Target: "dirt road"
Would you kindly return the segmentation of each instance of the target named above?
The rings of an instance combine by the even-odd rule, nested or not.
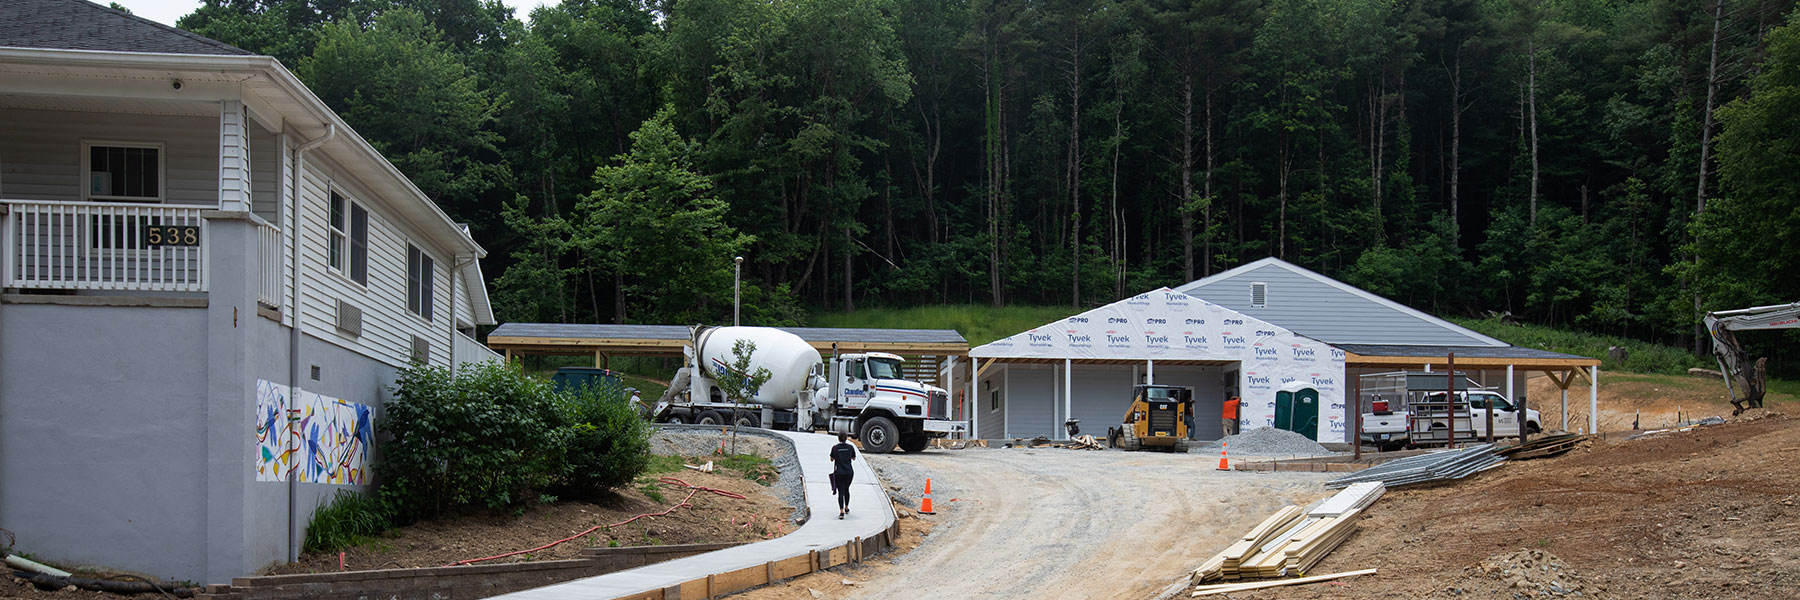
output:
[[[821,585],[822,596],[873,600],[925,598],[1125,598],[1141,600],[1157,596],[1220,547],[1284,504],[1314,500],[1328,495],[1318,474],[1260,474],[1218,472],[1216,457],[1108,451],[1045,450],[984,449],[946,450],[869,457],[897,483],[930,476],[937,510],[935,529],[916,550],[898,557],[889,565],[867,567],[845,574],[855,586]],[[750,593],[751,598],[813,597],[805,589],[768,589]]]

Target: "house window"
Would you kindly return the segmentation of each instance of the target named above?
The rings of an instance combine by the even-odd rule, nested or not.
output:
[[[90,199],[153,201],[162,199],[164,170],[162,146],[158,144],[107,142],[83,142],[83,167],[85,178],[84,197]]]
[[[361,205],[347,200],[333,190],[330,194],[330,216],[329,265],[335,270],[345,273],[358,284],[367,285],[368,212]]]
[[[1266,307],[1267,301],[1267,284],[1263,282],[1253,282],[1251,285],[1251,306],[1254,308],[1262,308]]]
[[[416,247],[408,244],[408,310],[428,321],[432,321],[433,293],[433,260]]]
[[[990,411],[998,411],[1000,408],[1000,393],[997,389],[990,391]]]

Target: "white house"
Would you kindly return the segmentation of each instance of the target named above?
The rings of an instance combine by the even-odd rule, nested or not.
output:
[[[413,360],[447,366],[496,357],[471,337],[475,326],[494,322],[479,262],[486,251],[275,60],[81,0],[10,0],[0,7],[0,360],[0,524],[17,535],[17,548],[50,561],[105,566],[200,582],[221,582],[294,557],[310,511],[338,490],[368,485],[374,418],[398,370]]]

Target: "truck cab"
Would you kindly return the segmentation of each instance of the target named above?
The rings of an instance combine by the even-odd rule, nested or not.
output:
[[[967,430],[962,422],[951,421],[947,390],[906,379],[903,371],[904,359],[897,355],[879,352],[839,354],[830,359],[829,389],[835,394],[840,410],[836,412],[829,429],[855,435],[870,452],[888,452],[895,448],[915,453],[926,447],[931,437],[941,437],[950,432]]]

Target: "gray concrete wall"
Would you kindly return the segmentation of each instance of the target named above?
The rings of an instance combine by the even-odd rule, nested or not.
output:
[[[204,570],[207,524],[206,468],[209,462],[207,419],[207,310],[191,308],[141,308],[0,304],[0,504],[0,523],[17,535],[17,549],[58,563],[106,565],[142,571],[155,576],[194,579]]]

